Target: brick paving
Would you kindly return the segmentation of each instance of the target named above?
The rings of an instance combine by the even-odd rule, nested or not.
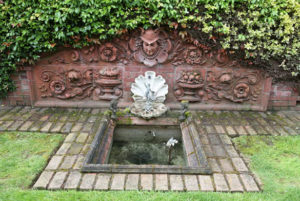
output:
[[[60,189],[95,190],[143,190],[148,191],[152,190],[159,191],[208,191],[231,192],[256,192],[262,190],[262,184],[259,178],[251,172],[246,158],[239,154],[231,140],[234,137],[249,135],[273,135],[275,136],[300,135],[300,112],[294,111],[255,112],[249,111],[242,111],[226,112],[222,111],[212,112],[201,111],[193,114],[196,127],[193,132],[194,137],[199,137],[208,160],[213,172],[213,175],[187,175],[165,174],[115,174],[93,173],[81,173],[80,170],[91,143],[101,120],[103,116],[103,110],[97,109],[83,109],[39,108],[19,107],[0,107],[0,131],[10,131],[60,133],[66,135],[64,142],[52,157],[43,171],[39,176],[33,186],[34,189],[43,189],[56,190]]]

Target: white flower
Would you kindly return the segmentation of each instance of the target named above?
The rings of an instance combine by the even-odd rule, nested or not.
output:
[[[172,137],[172,138],[169,139],[166,145],[166,146],[170,148],[172,146],[173,146],[178,143],[178,141]]]

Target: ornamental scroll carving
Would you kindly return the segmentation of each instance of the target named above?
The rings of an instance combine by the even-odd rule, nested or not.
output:
[[[259,84],[258,84],[262,78],[261,74],[257,71],[246,72],[244,71],[233,70],[229,71],[207,71],[205,81],[201,77],[201,73],[194,71],[185,71],[181,72],[179,78],[176,82],[177,82],[177,86],[174,91],[174,93],[178,100],[187,100],[191,102],[200,102],[205,98],[209,100],[211,99],[216,101],[220,101],[224,99],[237,103],[241,103],[247,101],[256,101],[261,93],[261,88]]]
[[[121,97],[123,93],[122,88],[121,71],[116,67],[107,67],[100,70],[94,69],[88,69],[82,70],[72,69],[62,72],[58,72],[47,70],[42,71],[40,78],[43,83],[39,88],[41,93],[42,98],[52,97],[60,99],[84,99],[88,97],[94,100],[110,100],[115,99]]]

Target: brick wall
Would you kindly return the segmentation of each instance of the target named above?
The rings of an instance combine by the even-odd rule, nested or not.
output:
[[[9,93],[7,98],[0,100],[0,104],[7,105],[13,105],[11,106],[20,105],[32,105],[31,96],[31,89],[30,85],[31,83],[30,72],[30,68],[26,69],[27,68],[24,68],[12,75],[12,79],[15,83],[17,88],[16,89],[14,92]]]
[[[268,109],[288,109],[292,108],[296,109],[296,106],[300,104],[300,95],[297,89],[290,83],[277,83],[272,86],[271,91],[268,107]],[[297,107],[298,109],[300,108],[298,107]]]

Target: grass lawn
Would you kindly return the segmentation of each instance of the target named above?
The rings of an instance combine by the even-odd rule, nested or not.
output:
[[[138,192],[134,191],[128,192],[111,192],[88,191],[84,192],[74,191],[52,191],[32,190],[28,189],[32,181],[43,168],[46,164],[48,157],[63,139],[61,135],[52,135],[33,133],[0,133],[0,200],[6,201],[10,200],[14,201],[55,200],[85,200],[90,201],[95,200],[112,201],[123,200],[121,201],[148,200],[157,200],[161,201],[168,200],[209,200],[213,201],[218,200],[227,201],[238,200],[247,200],[251,201],[258,200],[267,200],[274,201],[278,200],[291,201],[296,201],[300,199],[300,136],[288,137],[240,137],[235,139],[236,146],[245,154],[251,158],[251,169],[259,175],[264,184],[264,192],[260,193],[223,193],[185,192]]]

